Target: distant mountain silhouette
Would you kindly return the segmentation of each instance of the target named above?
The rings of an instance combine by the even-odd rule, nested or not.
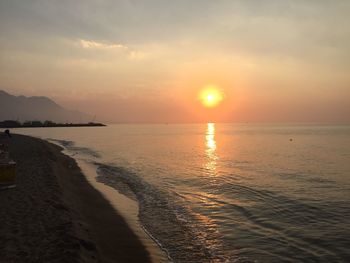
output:
[[[91,121],[91,116],[77,111],[68,110],[62,107],[47,97],[37,96],[32,97],[18,96],[14,96],[0,89],[0,120],[12,120],[27,121],[38,120],[43,121],[48,120],[58,122],[78,122],[78,123]]]

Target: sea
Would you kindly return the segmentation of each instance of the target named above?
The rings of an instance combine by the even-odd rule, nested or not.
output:
[[[150,234],[167,254],[171,262],[326,262],[350,262],[350,126],[320,125],[299,125],[205,123],[200,124],[112,124],[105,127],[41,128],[16,129],[14,132],[42,138],[59,144],[74,157],[88,163],[94,167],[97,182],[111,186],[116,191],[137,202],[139,220],[146,232]]]

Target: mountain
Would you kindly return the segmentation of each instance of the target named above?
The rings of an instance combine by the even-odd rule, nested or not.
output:
[[[37,96],[32,97],[18,96],[14,96],[0,89],[0,120],[12,120],[27,121],[38,120],[43,121],[48,120],[58,122],[74,122],[78,123],[87,122],[91,121],[92,117],[84,113],[76,111],[68,110],[59,105],[52,100],[47,97]]]

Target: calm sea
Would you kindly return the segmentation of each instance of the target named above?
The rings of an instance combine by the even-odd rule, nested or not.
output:
[[[350,126],[290,126],[215,124],[204,124],[162,125],[110,125],[106,127],[86,128],[56,128],[20,129],[15,132],[56,140],[72,153],[95,165],[97,174],[97,180],[114,187],[120,192],[138,201],[140,207],[139,216],[143,226],[162,244],[174,262],[349,262],[350,258]]]

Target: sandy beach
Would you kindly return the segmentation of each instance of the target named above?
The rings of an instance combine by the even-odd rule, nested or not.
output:
[[[130,229],[125,221],[103,197],[103,196],[88,183],[74,159],[62,154],[60,147],[39,139],[15,134],[11,140],[10,155],[17,163],[17,169],[16,188],[0,191],[0,262],[150,262],[150,256],[139,239]]]

